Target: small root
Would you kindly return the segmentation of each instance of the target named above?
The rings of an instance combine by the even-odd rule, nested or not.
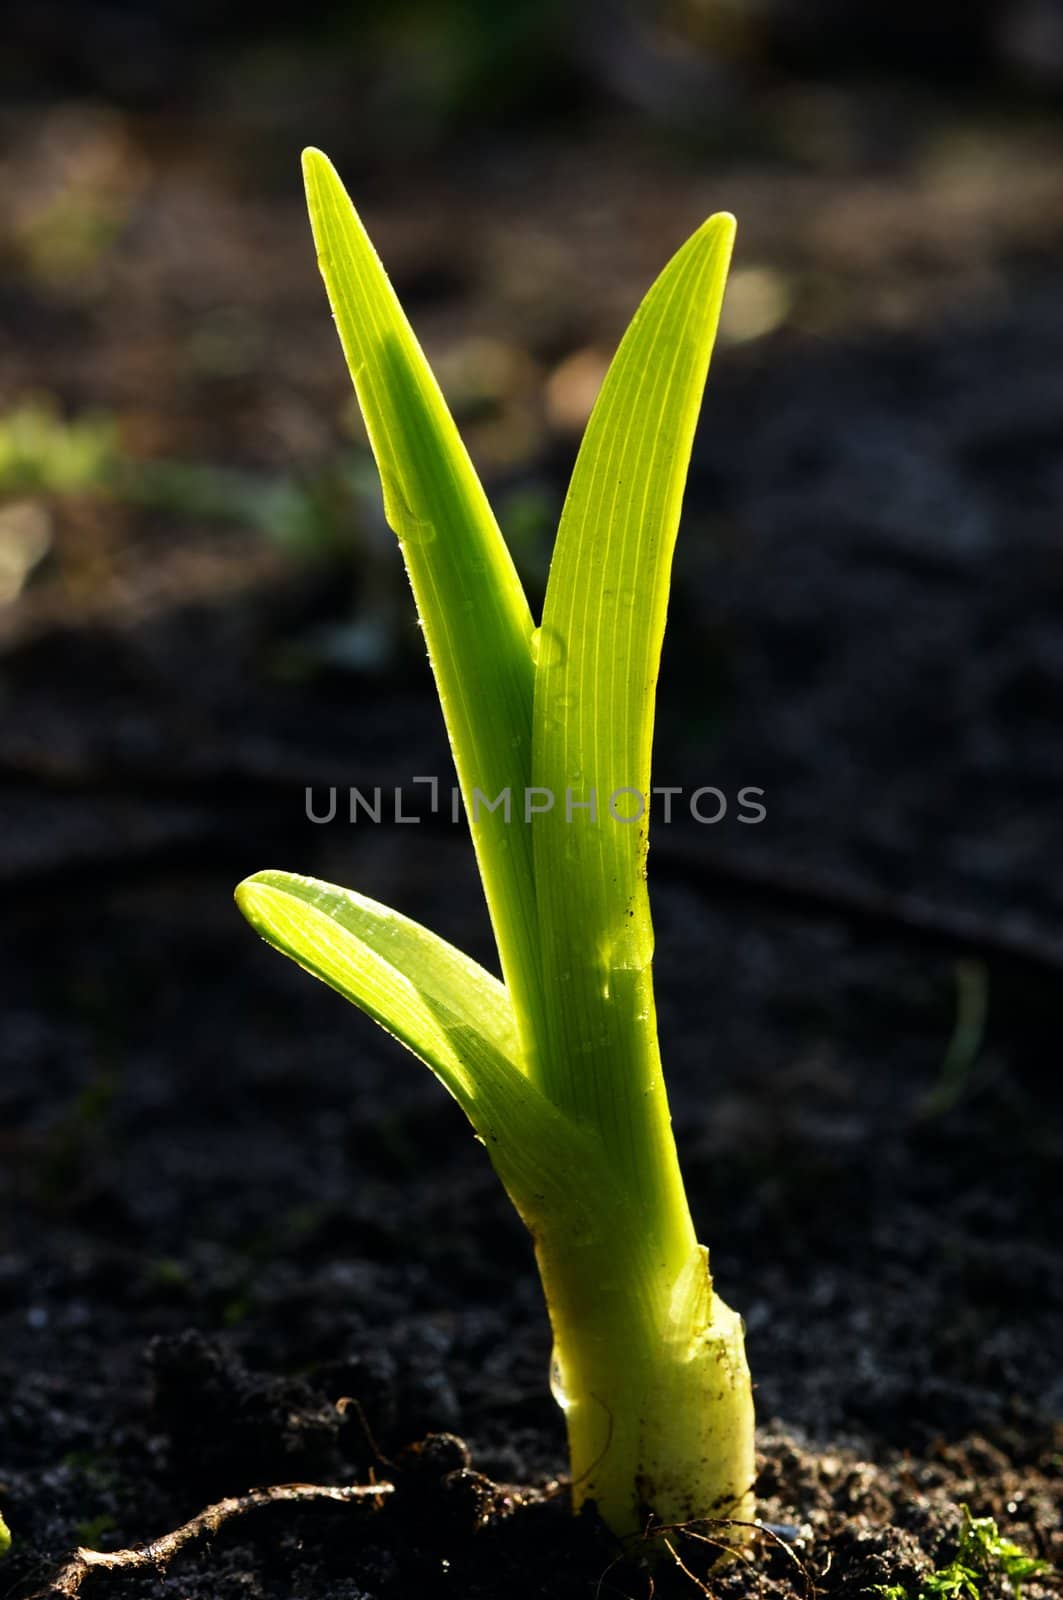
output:
[[[164,1567],[187,1545],[204,1536],[213,1536],[225,1524],[268,1505],[283,1503],[307,1504],[325,1501],[347,1503],[389,1495],[394,1492],[394,1484],[383,1482],[366,1485],[333,1486],[295,1483],[256,1489],[239,1496],[228,1497],[208,1506],[194,1517],[174,1530],[146,1544],[111,1552],[104,1552],[80,1547],[47,1585],[32,1596],[30,1600],[52,1600],[57,1597],[73,1600],[78,1594],[84,1580],[95,1570],[129,1570]]]
[[[803,1600],[813,1600],[814,1587],[809,1570],[789,1544],[771,1527],[762,1523],[733,1518],[711,1518],[658,1526],[646,1531],[646,1538],[673,1535],[678,1535],[708,1546],[717,1551],[717,1561],[733,1558],[749,1560],[751,1554],[748,1543],[735,1544],[727,1541],[723,1530],[734,1528],[763,1539],[782,1551],[797,1568],[802,1578]],[[664,1541],[673,1557],[677,1566],[707,1594],[711,1593],[690,1571],[680,1558],[670,1539],[665,1536]],[[713,1532],[704,1531],[711,1528]]]

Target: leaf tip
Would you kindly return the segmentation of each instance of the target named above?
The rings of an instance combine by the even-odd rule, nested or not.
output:
[[[303,174],[307,181],[318,174],[334,170],[328,157],[319,148],[312,146],[307,146],[302,150],[301,161]]]
[[[234,891],[234,900],[241,914],[255,927],[259,922],[264,894],[275,874],[268,871],[264,871],[253,874],[241,881]]]
[[[737,230],[737,221],[735,215],[729,212],[723,211],[710,215],[697,231],[697,235],[709,249],[719,249],[729,256],[732,250]]]
[[[324,194],[329,188],[342,190],[342,184],[334,165],[326,154],[315,147],[309,146],[302,151],[301,161],[304,185],[308,203],[312,211],[316,200]]]

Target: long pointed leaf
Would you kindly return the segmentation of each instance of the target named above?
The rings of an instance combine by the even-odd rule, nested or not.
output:
[[[361,895],[314,879],[279,871],[264,871],[242,882],[235,893],[239,908],[261,937],[359,1007],[427,1064],[461,1106],[487,1147],[515,1203],[530,1220],[540,1219],[545,1208],[573,1202],[566,1186],[574,1179],[586,1189],[588,1164],[601,1161],[590,1142],[523,1075],[517,1053],[519,1045],[508,996],[503,986],[475,962],[415,922]]]
[[[530,781],[533,683],[532,618],[513,563],[442,395],[375,252],[331,164],[319,151],[304,152],[306,191],[319,262],[382,480],[386,517],[399,538],[424,631],[460,779],[503,970],[528,1052],[539,1007],[538,950],[530,835],[522,813],[523,791]],[[512,814],[476,801],[475,790],[490,802],[510,790]]]
[[[720,215],[707,221],[670,262],[641,305],[612,364],[588,426],[561,519],[546,598],[535,690],[533,780],[556,795],[554,810],[536,821],[534,850],[545,988],[551,999],[544,1085],[558,1104],[593,1120],[633,1183],[664,1212],[671,1205],[683,1249],[689,1229],[660,1076],[650,968],[654,944],[645,881],[653,712],[672,560],[690,451],[718,317],[734,231],[733,218]],[[567,790],[577,805],[594,789],[598,815],[565,807]]]

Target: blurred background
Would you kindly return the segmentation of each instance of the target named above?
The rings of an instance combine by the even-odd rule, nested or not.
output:
[[[910,893],[1007,941],[1041,936],[1062,951],[1054,717],[1060,688],[1061,310],[1063,11],[1054,0],[955,6],[678,0],[671,4],[398,0],[387,7],[309,4],[298,12],[114,2],[20,7],[3,41],[0,395],[0,763],[13,784],[0,875],[20,882],[79,863],[131,868],[133,858],[238,844],[259,860],[248,824],[298,830],[302,783],[404,781],[447,762],[415,624],[312,257],[299,185],[298,149],[316,142],[338,162],[444,384],[534,596],[541,594],[567,473],[608,356],[643,290],[678,243],[712,209],[734,210],[741,233],[688,502],[664,688],[660,780],[766,786],[771,821],[758,832],[725,817],[696,844],[755,875],[809,877],[812,892]]]
[[[237,878],[265,865],[311,871],[383,897],[491,959],[468,842],[446,823],[351,828],[341,800],[348,785],[406,787],[410,812],[425,811],[415,775],[451,772],[430,674],[315,264],[300,188],[299,149],[316,143],[336,160],[445,388],[537,606],[568,472],[604,367],[641,294],[675,248],[711,210],[737,213],[738,248],[687,494],[661,691],[655,780],[733,797],[718,824],[658,826],[651,859],[666,1056],[695,1207],[749,1326],[765,1414],[902,1433],[973,1426],[1016,1398],[1060,1399],[1052,1354],[1063,1290],[1058,1256],[1057,1003],[1063,960],[1063,7],[1058,0],[585,0],[469,0],[219,7],[200,0],[31,0],[5,17],[0,53],[0,852],[7,1004],[0,1078],[0,1306],[19,1397],[3,1419],[24,1526],[42,1466],[65,1507],[84,1503],[94,1416],[123,1416],[145,1340],[161,1331],[224,1330],[246,1359],[275,1371],[332,1361],[336,1391],[393,1395],[380,1431],[460,1425],[518,1475],[560,1429],[541,1380],[546,1337],[526,1243],[429,1076],[252,939],[229,902]],[[506,1383],[524,1398],[520,1449],[491,1433]],[[399,1365],[367,1379],[360,1339],[386,1326]],[[903,1287],[907,1333],[898,1339],[875,1297],[883,1278]],[[342,790],[335,825],[308,822],[304,791]],[[743,785],[764,789],[765,821],[743,826],[732,799]],[[180,1444],[180,1405],[152,1425]],[[490,1367],[502,1325],[524,1331]]]

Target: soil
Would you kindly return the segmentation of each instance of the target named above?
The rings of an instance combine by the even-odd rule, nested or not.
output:
[[[662,1040],[682,1165],[721,1293],[745,1315],[758,1407],[760,1533],[748,1561],[715,1568],[701,1529],[675,1535],[678,1564],[649,1575],[565,1503],[563,1425],[546,1383],[550,1340],[529,1243],[460,1114],[425,1071],[343,1003],[254,940],[230,904],[234,882],[272,864],[348,883],[401,907],[490,963],[490,943],[467,839],[437,817],[413,826],[309,822],[305,788],[398,786],[416,810],[415,774],[450,771],[415,628],[399,620],[359,670],[317,647],[353,616],[405,616],[403,593],[362,499],[358,550],[290,554],[244,523],[79,494],[45,494],[52,554],[5,615],[0,671],[5,1011],[0,1047],[0,1508],[14,1535],[2,1592],[38,1592],[77,1543],[111,1550],[161,1535],[218,1498],[282,1482],[394,1484],[380,1505],[275,1505],[238,1519],[155,1570],[87,1576],[87,1596],[325,1600],[681,1594],[866,1596],[897,1583],[911,1596],[957,1553],[965,1506],[1050,1563],[1063,1559],[1063,1286],[1058,999],[1063,963],[1063,544],[1063,312],[1059,296],[1056,131],[1022,125],[1000,134],[998,183],[968,186],[960,240],[943,225],[929,167],[789,174],[746,156],[712,178],[688,178],[652,143],[633,150],[607,125],[577,141],[520,145],[522,192],[506,201],[497,151],[433,174],[414,222],[377,198],[413,313],[442,360],[536,304],[486,430],[470,413],[496,496],[558,499],[573,452],[572,433],[528,401],[571,355],[607,347],[670,237],[730,180],[757,259],[792,285],[798,310],[773,333],[721,346],[692,474],[661,693],[657,782],[719,788],[732,802],[718,825],[658,818],[651,863]],[[348,441],[343,382],[293,194],[247,190],[247,125],[220,121],[237,158],[221,169],[206,130],[80,109],[130,213],[91,293],[34,278],[20,236],[7,243],[0,292],[22,324],[0,347],[5,394],[48,389],[72,415],[91,402],[116,414],[134,460],[197,458],[305,480]],[[68,107],[42,109],[10,138],[45,169]],[[744,785],[764,789],[765,821],[744,826],[733,800]],[[190,354],[181,340],[206,317],[223,349]],[[875,254],[904,211],[910,260]],[[543,303],[517,268],[537,239]],[[473,236],[498,272],[479,276],[459,240]],[[581,281],[589,253],[606,274],[600,298]],[[1006,1600],[1008,1581],[989,1571],[980,1593]],[[1030,1600],[1058,1587],[1051,1572],[1024,1584]]]

